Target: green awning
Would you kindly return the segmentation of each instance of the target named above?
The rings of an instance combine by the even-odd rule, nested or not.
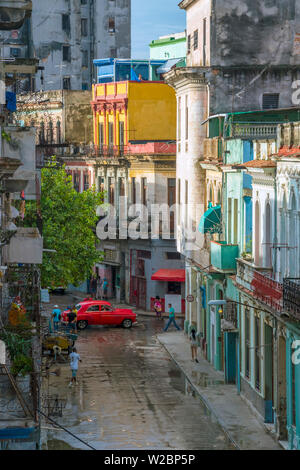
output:
[[[222,222],[221,205],[215,206],[213,207],[210,202],[210,206],[209,208],[202,217],[199,226],[199,232],[203,234],[208,233],[221,233],[222,231]]]

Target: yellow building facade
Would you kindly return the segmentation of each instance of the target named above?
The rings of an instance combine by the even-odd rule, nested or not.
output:
[[[131,143],[141,142],[170,141],[176,141],[176,99],[174,90],[169,86],[160,82],[138,82],[128,81],[124,82],[118,82],[93,85],[93,99],[92,103],[94,120],[94,144],[98,147],[124,147]]]

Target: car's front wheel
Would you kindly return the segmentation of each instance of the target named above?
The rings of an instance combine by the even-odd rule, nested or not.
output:
[[[127,328],[127,329],[132,327],[132,321],[130,319],[126,319],[122,322],[122,326],[125,328]]]
[[[88,322],[84,320],[81,320],[77,322],[77,327],[79,330],[83,330],[87,328],[88,324]]]

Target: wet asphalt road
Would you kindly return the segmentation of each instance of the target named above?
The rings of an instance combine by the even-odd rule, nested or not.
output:
[[[78,379],[79,384],[69,389],[70,371],[68,363],[53,364],[48,378],[44,378],[44,394],[66,399],[66,406],[61,417],[53,418],[73,433],[97,449],[111,450],[141,449],[145,450],[166,449],[197,450],[212,449],[232,449],[233,446],[186,381],[179,369],[156,339],[156,334],[161,332],[163,322],[152,318],[139,317],[139,324],[130,330],[119,328],[91,327],[80,333],[76,346],[82,360],[79,366]],[[86,447],[64,431],[44,430],[49,449],[86,449]]]

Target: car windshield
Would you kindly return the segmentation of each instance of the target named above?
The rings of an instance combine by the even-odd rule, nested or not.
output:
[[[74,307],[78,310],[83,306],[80,304],[78,304]]]

